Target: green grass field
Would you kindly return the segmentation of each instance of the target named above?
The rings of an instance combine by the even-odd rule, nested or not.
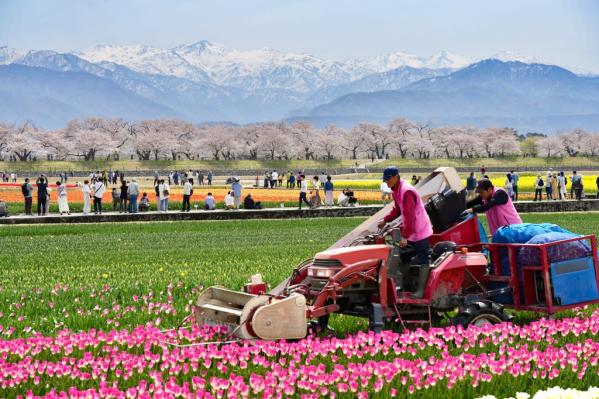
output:
[[[281,170],[320,169],[329,170],[337,168],[352,168],[356,162],[360,165],[372,163],[368,159],[352,160],[344,159],[331,161],[319,160],[236,160],[230,161],[218,160],[186,160],[174,161],[170,160],[148,161],[126,160],[115,161],[99,160],[87,162],[83,161],[48,161],[26,162],[0,162],[0,171],[32,172],[41,171],[51,172],[105,170],[125,170],[129,171],[140,170],[146,171],[159,170],[220,170],[224,169],[247,170],[267,170],[276,169]],[[536,168],[543,170],[549,167],[557,168],[586,167],[599,167],[599,157],[530,158],[518,157],[501,158],[445,159],[422,160],[418,159],[393,159],[373,163],[371,167],[380,168],[390,165],[396,165],[404,169],[417,168],[435,168],[441,166],[448,166],[472,168],[478,169],[484,164],[488,170],[495,167]]]
[[[202,287],[218,284],[237,290],[249,276],[259,272],[272,287],[288,276],[295,265],[328,246],[361,222],[363,218],[336,219],[249,220],[239,221],[138,223],[83,225],[4,226],[0,228],[1,253],[0,260],[0,330],[7,340],[7,329],[14,328],[9,338],[33,336],[36,332],[52,336],[66,328],[74,331],[131,329],[142,324],[151,323],[165,328],[176,326],[187,313]],[[506,396],[513,395],[518,391],[532,392],[553,385],[581,388],[599,384],[595,364],[583,380],[578,380],[573,372],[565,371],[552,381],[527,374],[519,377],[504,374],[476,387],[467,380],[458,383],[449,392],[444,383],[413,394],[413,398],[440,397],[456,398],[477,397],[489,393]],[[552,222],[578,233],[591,234],[599,231],[599,213],[565,214],[527,214],[522,216],[525,222]],[[362,319],[341,316],[332,318],[332,325],[339,336],[366,329],[366,322]],[[317,357],[315,361],[323,361],[331,368],[334,364],[363,363],[372,357],[365,353],[357,357],[339,356],[339,360]],[[560,346],[595,339],[589,334],[577,336],[571,334],[551,343]],[[436,348],[423,346],[412,356],[424,359],[443,356]],[[480,347],[472,348],[469,354],[496,353],[499,347],[481,339]],[[61,389],[66,389],[74,383],[70,378],[55,378],[47,380]],[[536,316],[527,313],[519,313],[514,322],[522,324],[532,321]],[[0,397],[11,397],[26,391],[0,388]],[[256,366],[247,370],[235,371],[247,377],[250,372],[263,373],[262,368]],[[401,397],[407,394],[407,388],[394,381]],[[371,358],[393,360],[396,356],[390,353]],[[47,392],[48,386],[41,385],[33,388],[36,393]],[[221,376],[213,365],[206,376]],[[83,388],[96,386],[96,380],[79,384]],[[41,353],[35,358],[54,359],[54,355]],[[450,354],[459,354],[461,349],[451,345]],[[385,389],[371,397],[388,397]],[[84,356],[84,351],[74,351],[73,358]],[[126,387],[138,381],[120,381]],[[101,353],[99,348],[93,350],[95,357]],[[337,397],[356,397],[350,393]],[[572,311],[561,316],[573,316]],[[549,345],[541,342],[540,349]]]
[[[174,307],[178,312],[162,319],[165,325],[173,325],[182,317],[186,307],[196,294],[193,287],[217,284],[238,289],[252,273],[262,273],[266,281],[273,286],[287,277],[295,265],[330,245],[361,222],[363,218],[340,218],[336,219],[251,220],[233,221],[193,222],[127,223],[121,224],[9,226],[0,227],[0,239],[3,249],[0,258],[0,304],[16,303],[22,295],[44,298],[58,285],[70,287],[63,295],[56,296],[56,305],[50,313],[39,308],[39,301],[26,301],[20,312],[25,319],[17,324],[4,304],[0,306],[0,325],[12,324],[20,333],[22,327],[28,325],[41,332],[48,333],[54,330],[54,319],[62,321],[64,326],[72,329],[108,328],[107,319],[92,311],[78,316],[76,308],[92,308],[97,298],[91,298],[86,294],[93,290],[100,291],[105,284],[111,289],[103,295],[102,305],[118,304],[123,307],[131,304],[133,295],[141,295],[152,290],[161,300],[169,283],[175,284]],[[530,222],[554,222],[580,234],[591,234],[599,231],[599,213],[586,214],[582,223],[579,214],[524,214],[524,220]],[[120,318],[119,325],[129,327],[152,320],[153,316],[133,312]],[[363,328],[363,323],[346,323],[340,318],[338,328],[352,330]],[[60,316],[65,312],[71,315],[66,319]],[[75,305],[74,298],[79,298],[80,305]]]

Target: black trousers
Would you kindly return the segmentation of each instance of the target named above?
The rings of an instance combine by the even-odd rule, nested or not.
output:
[[[310,209],[310,204],[307,200],[307,193],[305,192],[300,192],[299,199],[299,209],[303,208],[302,207],[302,202],[305,203]]]
[[[190,211],[190,195],[183,195],[183,200],[182,211]]]
[[[46,201],[46,196],[42,196],[44,197],[38,197],[37,206],[38,216],[41,215],[45,215],[46,204],[47,200]]]
[[[426,238],[419,241],[412,242],[414,241],[408,241],[409,244],[414,247],[415,251],[414,255],[412,259],[412,264],[417,265],[429,265],[429,255],[430,251],[429,240],[430,239]]]
[[[534,201],[537,201],[537,197],[539,201],[542,201],[542,190],[541,188],[537,188],[536,190],[535,188],[535,194]]]
[[[25,213],[28,215],[32,214],[32,197],[29,197],[25,198]]]
[[[94,196],[93,199],[94,209],[94,213],[102,213],[102,199]]]

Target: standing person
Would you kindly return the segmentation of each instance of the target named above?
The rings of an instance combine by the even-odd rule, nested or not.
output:
[[[285,174],[283,173],[278,176],[278,187],[280,187],[281,189],[283,181],[285,177]]]
[[[475,193],[476,186],[477,182],[474,172],[471,172],[469,176],[466,181],[467,198],[466,198],[468,201],[474,198],[476,194]]]
[[[392,190],[393,194],[394,206],[393,210],[381,220],[377,223],[379,228],[383,228],[386,224],[391,222],[396,219],[401,215],[403,224],[401,228],[401,236],[400,247],[405,247],[409,244],[414,248],[415,252],[412,263],[419,266],[418,281],[417,289],[412,295],[412,297],[422,299],[430,271],[429,253],[430,251],[429,244],[429,238],[433,232],[432,225],[421,198],[418,192],[407,182],[400,178],[399,170],[396,166],[386,167],[383,173],[383,179]],[[403,281],[399,281],[398,288],[403,287]]]
[[[292,171],[291,174],[289,176],[289,186],[286,188],[295,188],[295,176]]]
[[[303,179],[302,177],[303,175],[305,179],[305,174],[304,176],[303,174],[299,172],[297,173],[296,184],[299,189],[301,186],[301,182]]]
[[[103,196],[106,190],[106,187],[102,180],[98,179],[92,186],[93,192],[94,214],[102,214],[102,202]]]
[[[49,185],[47,188],[46,202],[45,209],[45,213],[48,214],[50,213],[50,208],[51,198],[50,194],[52,190]]]
[[[582,174],[577,174],[577,171],[573,171],[572,182],[572,188],[574,191],[575,196],[577,200],[582,200],[583,184]]]
[[[29,179],[30,178],[26,178],[22,186],[21,186],[23,197],[24,195],[25,214],[28,215],[32,215],[32,203],[33,189]]]
[[[411,179],[411,185],[414,186],[418,183],[418,179],[416,175],[413,175]]]
[[[481,177],[482,178],[484,178],[486,174],[486,169],[484,165],[482,165],[480,169]]]
[[[565,176],[563,171],[558,172],[558,183],[559,199],[562,200],[566,199],[567,191],[566,187],[567,185],[567,180]]]
[[[319,177],[317,176],[313,176],[312,183],[312,189],[310,193],[309,203],[311,204],[311,208],[315,208],[320,207],[322,201],[321,200],[320,194],[319,189],[320,191],[320,186]]]
[[[155,170],[154,175],[154,180],[153,185],[156,186],[159,182],[159,175],[157,170]]]
[[[121,180],[120,192],[119,205],[119,212],[124,212],[125,214],[129,210],[128,197],[128,186],[126,181],[125,180]]]
[[[193,193],[193,180],[194,179],[190,178],[184,183],[183,192],[183,197],[182,212],[189,212],[190,210],[190,199]]]
[[[66,185],[60,183],[62,182],[58,181],[57,180],[56,186],[57,184],[58,201],[59,211],[60,215],[66,214],[70,215],[70,211],[68,203],[67,192]]]
[[[538,174],[535,181],[535,194],[534,201],[537,201],[537,197],[539,201],[542,201],[542,192],[544,184],[544,182],[540,174]]]
[[[134,177],[131,182],[128,186],[129,206],[129,212],[132,213],[137,213],[138,211],[138,207],[137,200],[139,193],[139,185]]]
[[[116,187],[113,187],[111,191],[112,203],[112,207],[113,211],[116,211],[119,206],[120,200],[120,191],[118,191]],[[122,209],[120,209],[120,212],[122,212]]]
[[[231,186],[231,189],[234,200],[234,206],[237,210],[239,207],[241,201],[242,191],[242,185],[241,185],[239,177],[233,177],[233,182]]]
[[[277,170],[273,170],[270,176],[270,188],[275,188],[277,184],[278,178],[278,174]]]
[[[321,187],[324,187],[324,185],[326,181],[326,176],[327,176],[324,171],[323,171],[319,177],[319,180]]]
[[[514,194],[513,190],[512,177],[510,173],[509,172],[506,176],[505,185],[505,189],[511,199],[513,200]]]
[[[384,205],[388,204],[386,203],[392,200],[392,190],[388,187],[387,183],[383,181],[380,186],[381,196],[382,201]]]
[[[91,207],[90,203],[91,197],[91,189],[89,184],[89,180],[84,180],[83,187],[82,185],[83,201],[83,215],[86,215],[90,213]]]
[[[559,198],[558,180],[557,173],[553,173],[551,180],[551,185],[552,197],[554,200],[558,200]]]
[[[513,200],[517,201],[518,199],[518,191],[519,175],[512,170],[510,173],[512,177],[512,184],[513,196]]]
[[[326,177],[326,181],[324,185],[325,201],[325,206],[333,206],[334,204],[334,185],[332,181],[332,177],[329,175],[327,176]]]
[[[212,185],[213,175],[212,171],[209,171],[207,175],[207,182],[208,186],[211,186]]]
[[[198,174],[198,184],[201,186],[205,185],[204,184],[204,177],[203,172],[199,171]]]
[[[514,224],[521,224],[522,221],[509,196],[505,190],[501,188],[495,188],[490,180],[484,179],[478,182],[477,187],[478,196],[474,200],[470,201],[466,205],[468,209],[464,212],[465,214],[480,213],[485,212],[487,217],[490,233],[493,234],[501,227]]]
[[[270,184],[270,173],[267,171],[265,171],[264,177],[263,188],[268,188]]]
[[[168,212],[169,207],[170,191],[170,187],[168,183],[163,179],[161,179],[158,187],[159,209],[160,212]]]
[[[46,215],[46,208],[48,193],[48,187],[47,180],[43,174],[36,179],[37,193],[37,210],[38,216],[42,216]]]
[[[300,188],[299,199],[299,208],[301,211],[302,207],[302,202],[305,203],[310,209],[310,204],[307,200],[308,185],[306,180],[305,175],[301,174],[298,179],[302,181],[299,184]]]
[[[552,170],[551,167],[548,173],[547,172],[547,177],[545,183],[544,181],[547,200],[549,200],[553,199],[552,187],[551,183],[552,177]]]

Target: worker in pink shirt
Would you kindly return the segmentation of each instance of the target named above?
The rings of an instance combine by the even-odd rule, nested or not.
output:
[[[385,169],[383,173],[383,180],[392,191],[392,195],[394,202],[394,209],[377,224],[381,228],[401,215],[402,219],[401,233],[402,237],[401,241],[399,245],[403,247],[410,245],[414,248],[415,254],[410,263],[420,266],[419,273],[417,290],[411,296],[415,298],[422,298],[426,284],[430,271],[430,261],[429,256],[430,252],[429,239],[433,232],[432,225],[423,203],[419,194],[409,183],[400,178],[398,167],[392,166]]]

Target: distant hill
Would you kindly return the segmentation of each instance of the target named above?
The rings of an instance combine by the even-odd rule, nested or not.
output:
[[[13,64],[0,67],[0,105],[0,121],[14,121],[28,119],[42,126],[55,128],[64,126],[64,121],[74,117],[89,116],[122,117],[133,120],[141,119],[150,115],[157,117],[180,117],[181,115],[173,110],[150,101],[117,85],[113,82],[84,72],[58,72],[43,68]]]
[[[478,124],[488,122],[498,124],[519,123],[514,127],[525,126],[578,127],[584,127],[577,124],[578,119],[587,123],[586,128],[599,128],[596,122],[599,114],[599,77],[582,77],[557,66],[516,62],[506,62],[494,59],[479,62],[445,76],[422,79],[398,90],[348,94],[329,103],[315,107],[306,115],[309,119],[330,121],[359,118],[382,122],[399,115],[415,120],[429,120],[442,124],[463,120]]]

